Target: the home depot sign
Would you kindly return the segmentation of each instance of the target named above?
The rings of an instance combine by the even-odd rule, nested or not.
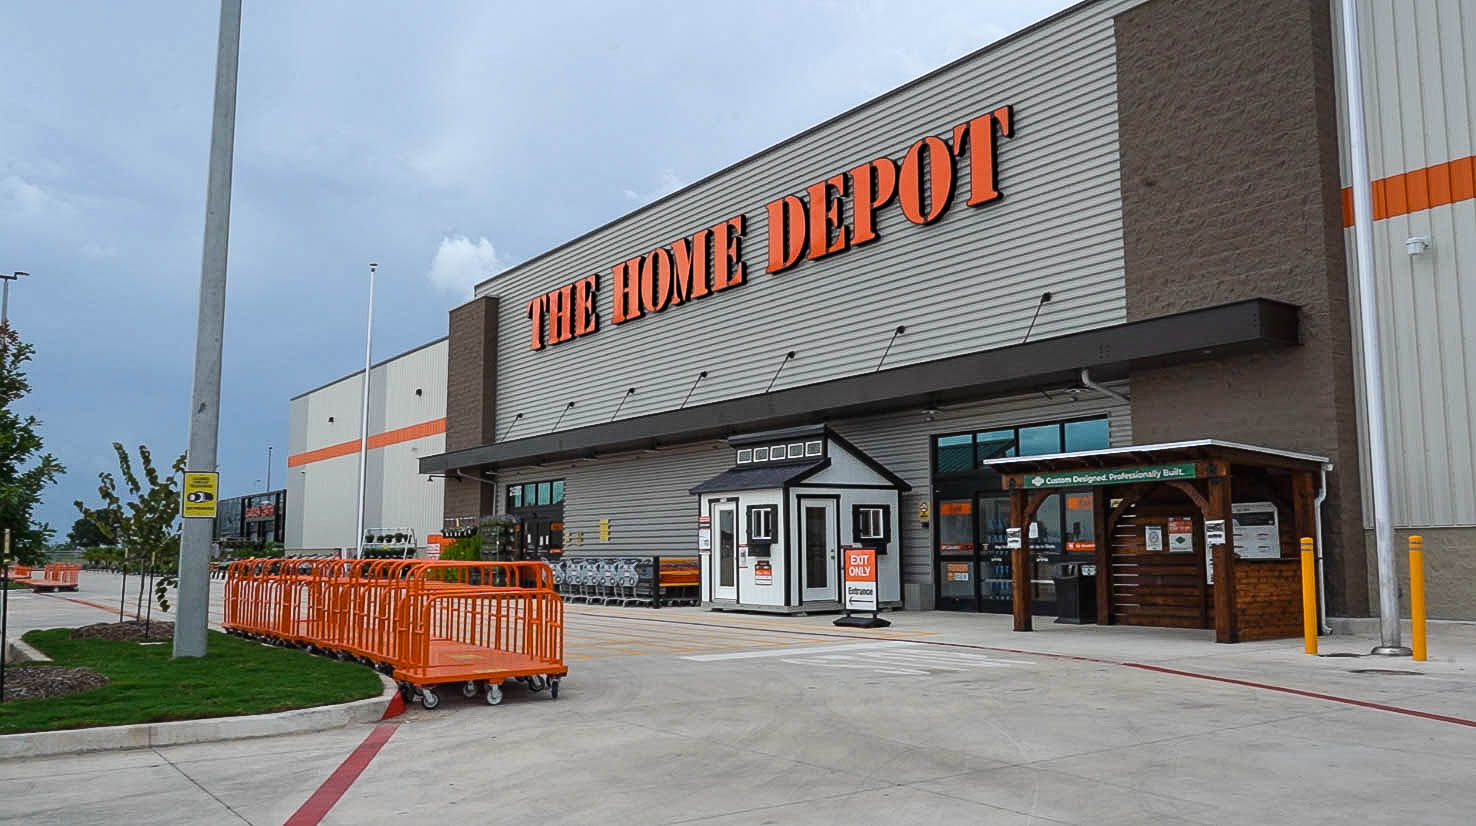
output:
[[[961,164],[970,170],[966,205],[977,208],[1002,198],[996,175],[998,140],[1013,136],[1012,107],[1004,106],[955,126],[948,138],[929,136],[915,141],[899,160],[883,155],[806,187],[803,193],[785,195],[765,204],[763,218],[767,223],[766,273],[779,273],[796,265],[802,259],[817,260],[879,239],[876,215],[893,204],[909,222],[922,226],[937,221],[961,193],[955,190]],[[622,324],[743,285],[750,274],[742,243],[750,220],[743,213],[698,230],[686,237],[614,265],[610,270],[614,289],[611,323]],[[603,273],[595,273],[532,299],[526,308],[531,324],[530,349],[537,350],[597,332],[601,328],[596,303]]]

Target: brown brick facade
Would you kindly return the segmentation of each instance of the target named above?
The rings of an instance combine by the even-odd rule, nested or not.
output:
[[[481,297],[451,310],[449,316],[446,452],[488,444],[495,440],[495,415],[498,313],[497,298]],[[491,484],[453,477],[445,480],[444,517],[448,524],[459,518],[476,518],[493,513],[495,501]],[[469,476],[475,471],[470,468],[463,471]]]
[[[1302,346],[1290,350],[1132,374],[1133,441],[1145,443],[1212,437],[1328,456],[1334,463],[1324,521],[1329,609],[1332,614],[1365,615],[1369,610],[1366,558],[1363,553],[1352,345],[1340,205],[1330,8],[1326,0],[1154,0],[1116,17],[1120,137],[1127,308],[1130,321],[1252,297],[1276,298],[1300,306]]]
[[[1238,638],[1241,642],[1299,636],[1303,633],[1301,588],[1299,559],[1241,561],[1235,565],[1236,618],[1238,629]]]

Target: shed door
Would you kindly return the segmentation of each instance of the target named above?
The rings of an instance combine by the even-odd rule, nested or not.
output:
[[[835,499],[799,499],[800,565],[803,576],[803,602],[835,601],[839,599],[838,582],[838,548],[837,505]]]
[[[714,579],[713,597],[717,599],[737,599],[737,568],[738,564],[737,543],[737,504],[729,501],[712,504],[713,557]]]

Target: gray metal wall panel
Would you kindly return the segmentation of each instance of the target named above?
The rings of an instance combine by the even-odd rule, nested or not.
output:
[[[608,420],[629,386],[638,388],[619,415],[632,416],[680,406],[699,370],[710,371],[691,400],[705,402],[764,391],[787,349],[799,353],[774,386],[790,386],[872,370],[899,322],[909,329],[890,350],[888,366],[1020,342],[1043,290],[1054,292],[1031,336],[1040,337],[1122,322],[1124,317],[1112,14],[1135,3],[1102,1],[881,99],[572,244],[494,278],[478,292],[502,296],[497,421],[523,415],[511,438],[551,430],[569,400],[577,403],[557,426],[564,429]],[[1014,137],[1001,143],[999,177],[1004,200],[978,209],[957,202],[937,224],[913,227],[892,204],[879,214],[880,241],[774,275],[765,274],[765,203],[883,154],[896,158],[923,135],[946,135],[953,126],[1006,103],[1015,106]],[[744,246],[749,283],[635,322],[612,325],[612,265],[740,213],[749,217]],[[604,273],[598,303],[602,328],[597,334],[530,352],[525,307],[534,296],[596,271]],[[962,167],[955,187],[966,191],[967,175]]]
[[[565,479],[565,550],[581,554],[696,553],[697,498],[686,493],[691,487],[733,466],[734,454],[724,441],[707,443],[599,459],[504,471],[498,478],[498,509],[504,510],[506,485],[558,478]],[[932,540],[930,529],[916,520],[917,504],[930,498],[930,435],[1109,415],[1112,445],[1131,444],[1131,425],[1128,405],[1085,391],[1076,399],[1061,391],[1046,398],[1039,393],[941,409],[930,422],[921,411],[833,422],[832,428],[914,486],[902,498],[903,582],[932,582]],[[611,541],[599,541],[599,519],[611,519]],[[1122,383],[1110,386],[1126,394],[1128,386]],[[575,536],[583,531],[584,543],[576,545]]]
[[[504,511],[506,484],[561,478],[565,480],[565,551],[587,555],[650,554],[696,554],[698,497],[688,494],[691,487],[731,467],[735,458],[725,442],[708,442],[683,447],[503,472],[499,475],[498,510]],[[599,520],[611,520],[610,541],[599,541]],[[577,534],[583,532],[583,544],[576,543]]]
[[[1400,527],[1476,526],[1476,424],[1476,290],[1469,276],[1476,264],[1476,201],[1468,200],[1376,220],[1373,234],[1380,329],[1386,438],[1389,447],[1393,522]],[[1375,180],[1476,155],[1476,0],[1367,0],[1359,3],[1360,40],[1370,172]],[[1351,228],[1346,231],[1351,301],[1358,301],[1355,237]],[[1358,384],[1363,461],[1367,467],[1367,422],[1361,414],[1366,397],[1360,366]],[[1409,256],[1403,242],[1411,236],[1428,236],[1432,247],[1421,256]],[[1343,183],[1350,182],[1345,112],[1341,112]],[[1372,505],[1366,473],[1363,492],[1365,525],[1371,527]],[[1355,311],[1355,363],[1361,365],[1361,328]],[[1340,63],[1338,80],[1340,92],[1347,86]],[[1341,49],[1342,25],[1334,33]]]

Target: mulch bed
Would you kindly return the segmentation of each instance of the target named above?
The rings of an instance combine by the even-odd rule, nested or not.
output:
[[[93,624],[75,629],[69,636],[73,639],[93,639],[119,641],[171,641],[173,637],[173,622],[155,621],[147,623],[140,621],[127,621],[123,622]]]
[[[98,689],[110,682],[107,677],[89,668],[81,667],[29,666],[12,666],[5,669],[4,701],[9,701],[58,697]]]

